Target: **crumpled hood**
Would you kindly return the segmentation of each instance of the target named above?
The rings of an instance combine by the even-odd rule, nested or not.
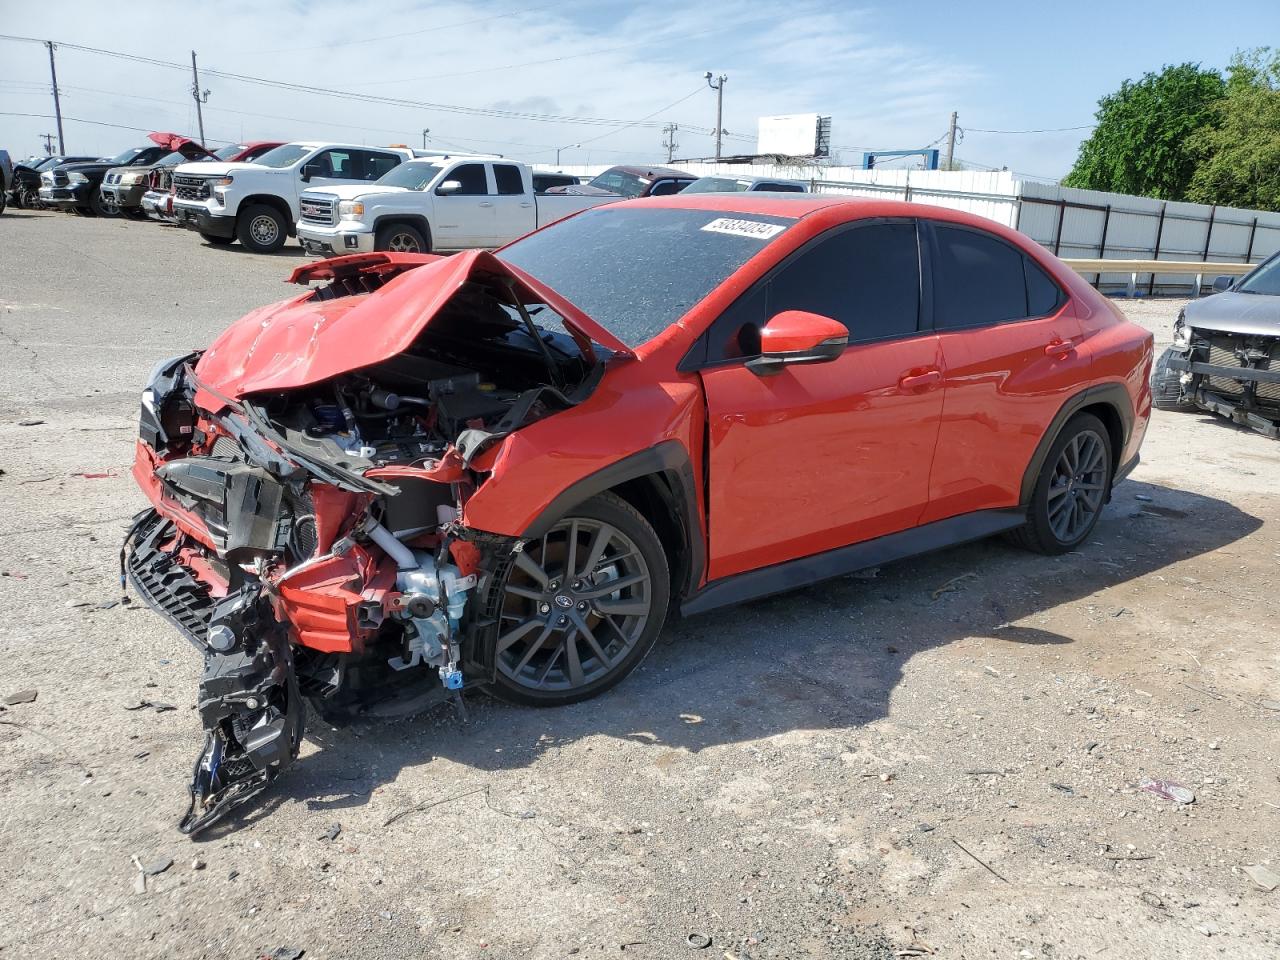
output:
[[[407,188],[392,186],[378,186],[375,182],[365,184],[348,184],[318,187],[304,191],[303,196],[324,197],[336,197],[341,200],[353,200],[373,195],[403,193],[408,192]]]
[[[1280,336],[1280,296],[1258,294],[1238,293],[1227,291],[1188,303],[1184,310],[1185,321],[1192,329],[1203,329],[1250,335]]]
[[[382,362],[406,350],[463,284],[474,277],[509,278],[524,303],[544,303],[562,317],[588,352],[592,340],[618,355],[635,356],[627,346],[568,301],[527,274],[486,251],[476,250],[446,258],[428,255],[376,253],[329,259],[297,268],[289,280],[300,283],[326,278],[344,270],[404,270],[374,293],[316,301],[313,292],[250,312],[220,335],[198,361],[195,372],[202,387],[233,400],[253,393],[295,389]]]

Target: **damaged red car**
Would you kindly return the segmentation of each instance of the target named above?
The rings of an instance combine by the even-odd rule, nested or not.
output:
[[[349,256],[300,267],[291,278],[308,290],[243,317],[204,351],[161,363],[144,389],[134,475],[152,505],[135,519],[122,552],[122,574],[204,654],[198,709],[208,738],[196,763],[184,832],[198,831],[262,789],[297,756],[307,699],[327,718],[415,711],[476,685],[512,703],[556,706],[595,696],[620,681],[646,657],[668,615],[699,613],[1002,531],[1036,551],[1062,553],[1088,538],[1115,484],[1135,466],[1149,416],[1152,339],[1065,266],[1022,235],[968,214],[910,204],[799,195],[736,194],[663,197],[592,208],[498,250],[441,257],[386,253]]]

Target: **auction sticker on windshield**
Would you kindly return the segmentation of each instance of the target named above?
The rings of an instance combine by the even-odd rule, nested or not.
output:
[[[719,218],[704,225],[700,230],[765,240],[770,239],[787,229],[784,225],[775,224],[743,219]]]

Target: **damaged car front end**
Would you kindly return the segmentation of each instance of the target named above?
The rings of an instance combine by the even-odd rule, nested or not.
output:
[[[1173,343],[1157,363],[1153,372],[1153,390],[1156,406],[1168,409],[1198,409],[1218,414],[1272,438],[1280,439],[1280,257],[1275,256],[1235,283],[1223,276],[1214,285],[1221,293],[1189,303],[1175,321]]]
[[[377,252],[300,267],[291,280],[320,284],[295,299],[250,313],[205,351],[160,363],[143,393],[133,475],[151,504],[136,517],[121,551],[121,573],[149,605],[169,619],[204,656],[198,706],[207,739],[193,770],[190,807],[179,829],[198,833],[267,786],[298,755],[307,700],[326,718],[413,713],[458,695],[465,684],[491,674],[493,665],[476,661],[473,636],[494,624],[492,584],[509,570],[522,541],[469,528],[461,520],[468,500],[491,471],[502,439],[527,424],[574,406],[593,392],[608,358],[627,349],[600,331],[552,292],[485,252],[450,258]],[[532,312],[562,320],[559,331],[533,324]],[[374,324],[360,310],[378,310]]]

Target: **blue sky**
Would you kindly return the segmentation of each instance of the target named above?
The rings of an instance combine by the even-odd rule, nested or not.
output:
[[[1091,122],[1097,99],[1127,78],[1185,59],[1221,67],[1236,49],[1280,39],[1280,4],[1237,0],[1227,15],[1181,0],[1158,4],[882,3],[795,1],[780,7],[738,0],[707,4],[597,0],[438,0],[388,0],[373,6],[326,0],[287,4],[223,0],[213,7],[128,0],[65,0],[56,5],[0,0],[0,32],[113,49],[183,63],[194,44],[204,68],[380,96],[544,116],[522,119],[345,100],[266,87],[209,75],[202,85],[212,90],[204,122],[210,138],[324,138],[366,143],[420,142],[423,126],[441,148],[487,150],[547,163],[561,146],[564,163],[661,159],[662,122],[680,123],[678,156],[710,155],[715,99],[701,77],[708,70],[729,75],[724,106],[729,151],[751,152],[758,115],[822,111],[833,115],[833,139],[846,161],[857,162],[862,150],[918,147],[942,137],[953,108],[965,132],[956,154],[968,162],[1052,178],[1068,171],[1085,130],[1022,135],[979,131],[1073,127]],[[187,73],[159,66],[107,58],[63,47],[58,54],[66,115],[141,129],[195,130]],[[0,42],[0,144],[18,156],[33,152],[52,121],[5,113],[50,113],[47,54],[42,46]],[[115,153],[143,139],[137,132],[68,121],[68,149],[93,153]],[[604,123],[582,124],[544,117],[595,117]],[[181,26],[198,10],[199,30]]]

